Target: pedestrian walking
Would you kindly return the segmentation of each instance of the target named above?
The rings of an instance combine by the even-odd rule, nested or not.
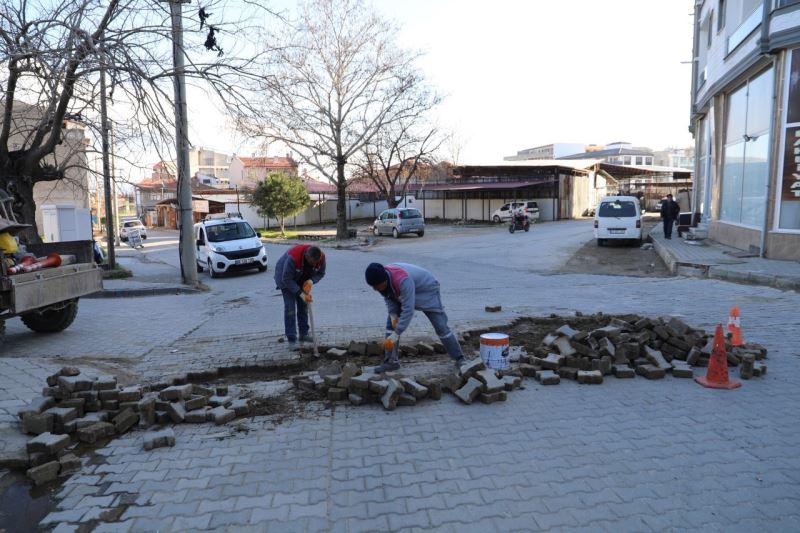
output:
[[[399,369],[399,338],[410,324],[415,310],[420,310],[426,315],[457,369],[464,363],[464,355],[456,337],[447,324],[447,317],[441,302],[439,282],[430,272],[421,267],[404,263],[396,263],[384,265],[377,263],[370,263],[365,272],[366,283],[384,297],[388,310],[385,339],[383,344],[384,350],[384,362],[374,369],[379,373]]]
[[[672,229],[679,215],[680,211],[679,204],[673,200],[673,194],[668,194],[666,198],[662,203],[660,213],[660,215],[663,220],[663,225],[664,237],[667,239],[671,239]]]
[[[325,255],[319,247],[311,245],[298,245],[291,248],[279,258],[276,264],[274,277],[277,288],[281,290],[284,302],[284,319],[285,335],[290,347],[294,348],[298,339],[298,329],[300,342],[312,342],[312,338],[308,335],[309,327],[307,304],[313,301],[311,294],[312,287],[325,276],[326,264]]]

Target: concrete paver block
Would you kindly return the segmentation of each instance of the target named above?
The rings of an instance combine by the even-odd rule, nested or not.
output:
[[[25,414],[28,413],[39,414],[55,405],[55,398],[43,396],[35,398],[22,408],[18,410],[17,415],[20,420],[22,420]]]
[[[120,402],[138,402],[142,397],[142,392],[141,387],[135,386],[123,388],[119,393],[119,398],[118,398]]]
[[[209,387],[197,384],[192,384],[192,394],[194,395],[203,396],[207,398],[215,395],[215,390]]]
[[[417,398],[410,394],[406,392],[402,392],[399,396],[397,400],[397,406],[414,406],[417,402]]]
[[[93,424],[77,430],[77,436],[79,441],[84,443],[93,444],[101,439],[111,437],[115,435],[115,428],[114,424],[106,422],[97,422]]]
[[[98,391],[98,398],[101,402],[108,401],[119,401],[119,390],[115,389],[105,389]]]
[[[324,354],[326,358],[336,360],[340,360],[345,358],[347,354],[347,350],[336,348],[329,348]]]
[[[348,400],[351,404],[352,405],[356,406],[361,405],[365,403],[364,400],[363,396],[360,395],[355,393],[350,393],[348,396]]]
[[[381,397],[381,402],[385,409],[390,411],[396,408],[399,397],[403,390],[403,388],[399,381],[390,378],[387,382],[387,386]]]
[[[656,379],[663,379],[666,374],[666,370],[657,366],[651,364],[647,364],[636,367],[636,373],[643,376],[647,379],[655,380]]]
[[[492,393],[482,393],[479,395],[479,399],[482,403],[487,404],[491,404],[497,402],[503,402],[507,400],[507,391],[499,391]]]
[[[409,378],[401,378],[400,381],[406,393],[410,394],[416,398],[414,399],[422,399],[426,397],[428,393],[428,389],[424,386],[417,382],[413,379]]]
[[[369,391],[381,395],[385,393],[389,386],[389,382],[386,380],[371,380],[369,383]]]
[[[603,374],[598,370],[582,370],[578,371],[577,378],[578,383],[585,384],[601,384],[603,381]]]
[[[221,406],[215,408],[211,409],[207,412],[208,420],[213,422],[217,425],[221,425],[226,423],[234,419],[236,415],[234,411]]]
[[[110,390],[117,388],[117,378],[110,376],[99,376],[93,383],[93,388],[95,391]]]
[[[359,366],[354,363],[350,362],[345,364],[342,368],[341,376],[337,386],[341,388],[347,389],[350,385],[351,379],[361,373]]]
[[[366,355],[367,347],[366,343],[361,342],[351,341],[347,348],[347,352],[353,355],[362,356]]]
[[[334,387],[330,387],[327,392],[327,399],[331,401],[342,401],[347,399],[348,395],[348,390],[344,388]]]
[[[670,363],[666,361],[661,351],[653,349],[648,346],[644,346],[644,355],[646,359],[650,362],[650,364],[659,368],[666,370],[672,367]]]
[[[478,372],[486,369],[484,362],[479,358],[475,358],[468,361],[460,367],[460,372],[461,376],[465,379],[469,378],[473,376]]]
[[[484,392],[485,384],[474,377],[470,377],[464,385],[463,387],[455,391],[455,395],[463,402],[467,404],[471,404],[476,399],[480,393]]]
[[[80,469],[82,465],[81,460],[75,455],[71,453],[67,453],[59,458],[58,461],[60,465],[60,473],[63,474],[76,471]]]
[[[139,415],[134,412],[133,410],[128,408],[119,413],[112,421],[114,425],[116,432],[120,434],[124,433],[133,427],[139,420]]]
[[[513,390],[517,388],[521,385],[522,378],[518,376],[508,375],[503,376],[504,390],[508,392]]]
[[[52,461],[27,470],[26,474],[33,482],[37,486],[45,484],[56,479],[58,476],[60,469],[60,463],[57,461]]]
[[[237,417],[242,416],[246,416],[250,414],[250,405],[248,399],[236,399],[227,407],[234,411]]]
[[[94,380],[84,376],[67,376],[61,375],[58,379],[58,386],[70,393],[85,390],[91,390],[94,384]]]
[[[42,433],[27,442],[26,449],[28,453],[44,453],[54,455],[61,450],[69,446],[71,441],[69,435],[58,435],[50,433]]]
[[[166,406],[166,412],[171,420],[175,423],[180,423],[184,421],[186,415],[186,411],[184,405],[182,401],[177,401],[171,402]]]
[[[428,343],[420,342],[415,345],[419,355],[433,355],[435,352],[434,346]]]
[[[559,336],[553,344],[558,351],[562,356],[570,356],[576,353],[576,351],[573,347],[570,341],[569,337],[563,336]]]
[[[620,379],[629,379],[635,377],[635,370],[626,365],[618,364],[612,365],[612,374],[616,377]]]
[[[210,408],[206,406],[202,407],[202,408],[187,412],[185,415],[184,420],[185,423],[205,423],[208,419],[208,412]],[[164,414],[169,422],[168,414],[164,413]]]
[[[542,370],[537,373],[536,380],[540,382],[543,385],[556,385],[560,383],[560,376],[552,370]]]
[[[369,389],[369,384],[372,379],[376,377],[376,375],[372,373],[363,373],[363,374],[355,376],[350,379],[349,388],[356,391],[365,391]]]
[[[22,429],[24,433],[34,435],[39,435],[43,433],[53,433],[54,422],[53,415],[49,413],[45,413],[39,414],[30,412],[25,414],[22,420]]]
[[[227,395],[223,396],[216,395],[208,398],[207,402],[209,406],[213,408],[221,406],[226,407],[226,408],[232,403],[233,399],[232,397]]]
[[[505,385],[504,381],[498,378],[495,371],[490,369],[487,369],[476,372],[475,377],[485,385],[483,392],[490,394],[505,390]]]
[[[144,434],[143,439],[143,446],[145,450],[150,450],[161,447],[171,447],[175,445],[175,434],[173,428],[164,428],[157,431],[149,431]]]
[[[580,368],[569,366],[565,366],[559,368],[557,372],[559,376],[564,379],[577,380],[577,376]]]
[[[182,385],[173,385],[165,388],[159,391],[159,399],[167,401],[190,399],[193,391],[192,384],[186,384]]]

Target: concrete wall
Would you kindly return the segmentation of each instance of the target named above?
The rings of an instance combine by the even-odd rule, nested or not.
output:
[[[794,234],[769,232],[767,237],[766,254],[767,258],[774,258],[786,260],[800,261],[800,235]]]
[[[729,246],[743,250],[749,250],[751,246],[756,247],[760,247],[760,231],[742,226],[734,225],[715,220],[709,223],[709,234],[712,239]]]

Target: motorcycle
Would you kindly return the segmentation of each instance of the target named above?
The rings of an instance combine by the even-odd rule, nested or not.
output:
[[[513,234],[517,230],[523,230],[526,232],[528,232],[530,228],[530,222],[527,216],[523,212],[515,213],[511,220],[509,227],[509,232]]]

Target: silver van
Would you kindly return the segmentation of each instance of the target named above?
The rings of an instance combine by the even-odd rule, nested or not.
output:
[[[410,208],[396,208],[384,210],[375,220],[373,226],[373,233],[375,236],[391,234],[393,237],[398,238],[402,235],[408,233],[415,233],[420,237],[424,236],[425,224],[424,219],[421,213],[418,209]]]

